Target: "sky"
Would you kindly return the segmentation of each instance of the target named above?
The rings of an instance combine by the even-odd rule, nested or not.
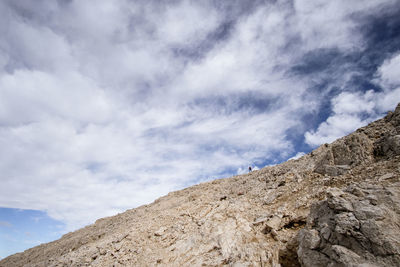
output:
[[[320,0],[218,1],[89,0],[83,1],[61,0],[55,1],[1,0],[0,8],[0,258],[55,238],[93,222],[99,218],[116,214],[153,201],[168,192],[213,179],[245,173],[250,165],[257,169],[303,155],[322,144],[331,142],[383,116],[400,102],[400,0],[325,1]]]

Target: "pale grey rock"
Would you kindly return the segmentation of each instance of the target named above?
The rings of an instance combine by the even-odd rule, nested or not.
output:
[[[317,162],[314,171],[323,175],[337,176],[345,174],[352,168],[359,165],[367,163],[372,161],[374,157],[374,145],[367,135],[362,132],[355,132],[344,138],[342,138],[336,141],[331,145],[324,145],[326,150]]]
[[[375,143],[374,154],[379,157],[394,157],[392,156],[400,155],[400,135],[390,135],[390,133],[387,133],[386,135],[381,138]]]
[[[280,228],[281,224],[281,218],[278,216],[273,216],[273,217],[267,220],[265,224],[266,224],[266,228],[267,227],[270,229],[278,230]]]
[[[343,246],[337,245],[332,245],[331,250],[329,250],[329,256],[335,261],[340,264],[344,264],[342,265],[347,266],[355,265],[361,262],[362,258],[357,254],[351,250]],[[334,265],[336,264],[332,264],[333,262],[330,265]]]
[[[160,228],[156,231],[154,233],[155,236],[162,236],[167,229],[166,227],[162,227]]]
[[[320,202],[312,207],[306,228],[300,231],[298,237],[298,259],[302,266],[315,266],[316,261],[322,260],[326,266],[400,266],[400,228],[398,224],[400,220],[400,211],[393,208],[393,203],[400,203],[400,188],[393,186],[390,190],[380,187],[368,186],[368,188],[360,188],[356,191],[353,184],[346,192],[353,192],[368,191],[368,195],[364,196],[344,193],[336,189],[329,190],[327,195],[328,199]]]
[[[335,232],[346,235],[350,236],[353,232],[354,231],[359,230],[360,226],[359,222],[356,218],[353,213],[349,212],[344,212],[335,215],[334,219],[336,223],[335,230]]]
[[[386,174],[385,174],[379,177],[380,182],[381,181],[390,179],[396,176],[392,173],[388,173]]]
[[[344,193],[344,192],[338,188],[332,187],[333,188],[328,188],[326,192],[327,192],[327,197],[331,198],[334,197],[339,197],[345,194]]]
[[[253,221],[253,225],[257,225],[265,222],[271,217],[269,216],[263,216],[265,217],[260,217],[256,218],[254,222]]]
[[[308,248],[309,249],[315,249],[319,246],[320,242],[320,238],[319,233],[318,231],[314,229],[308,230],[303,229],[301,230],[300,230],[298,235],[298,239],[301,240],[302,245]]]
[[[328,206],[332,209],[336,210],[337,211],[352,211],[354,210],[351,202],[341,197],[332,197],[328,198]]]
[[[283,194],[279,191],[271,190],[270,189],[264,198],[263,203],[266,205],[273,203],[278,197],[282,195]]]

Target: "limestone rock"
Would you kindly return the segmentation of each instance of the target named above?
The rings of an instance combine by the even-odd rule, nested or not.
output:
[[[314,266],[313,260],[309,261],[311,256],[315,261],[322,259],[333,266],[354,266],[357,264],[368,264],[371,266],[400,266],[400,227],[397,222],[400,222],[400,212],[392,207],[393,203],[400,203],[400,188],[396,187],[389,191],[384,188],[373,189],[363,188],[369,192],[368,197],[362,197],[355,195],[346,195],[347,199],[345,203],[352,203],[354,209],[342,208],[348,204],[343,204],[344,198],[339,194],[328,194],[328,199],[320,202],[311,209],[310,215],[316,223],[312,225],[308,224],[306,228],[301,231],[298,236],[299,240],[298,257],[303,266]],[[376,200],[375,204],[371,204],[367,199],[372,197]],[[318,240],[324,240],[319,243]]]
[[[400,154],[400,135],[396,135],[392,136],[390,135],[386,135],[378,140],[375,144],[374,152],[375,156],[386,157],[391,157]]]
[[[160,228],[156,231],[154,233],[155,236],[162,236],[167,229],[166,227],[162,227]]]

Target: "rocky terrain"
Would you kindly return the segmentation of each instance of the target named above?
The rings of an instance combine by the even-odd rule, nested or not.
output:
[[[196,185],[183,190],[170,193],[151,204],[142,206],[111,217],[101,219],[82,229],[65,235],[60,239],[8,257],[0,261],[1,266],[237,266],[400,266],[400,104],[395,111],[357,131],[330,144],[326,144],[297,160],[293,160],[246,174]]]

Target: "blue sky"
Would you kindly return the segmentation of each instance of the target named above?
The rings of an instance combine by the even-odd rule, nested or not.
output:
[[[49,242],[60,237],[60,235],[65,227],[63,223],[57,221],[49,217],[45,212],[34,210],[24,210],[8,208],[0,208],[0,258],[3,258],[7,256],[40,244],[45,242]]]
[[[258,168],[278,163],[310,151],[321,144],[332,141],[382,116],[400,101],[400,6],[398,0],[330,1],[315,0],[237,1],[132,1],[128,0],[48,1],[6,0],[0,2],[0,163],[0,216],[1,220],[0,257],[28,248],[28,242],[46,242],[64,233],[94,222],[98,218],[112,215],[149,202],[169,192],[200,182],[245,172],[250,164]],[[35,213],[44,218],[39,224],[26,224]]]

